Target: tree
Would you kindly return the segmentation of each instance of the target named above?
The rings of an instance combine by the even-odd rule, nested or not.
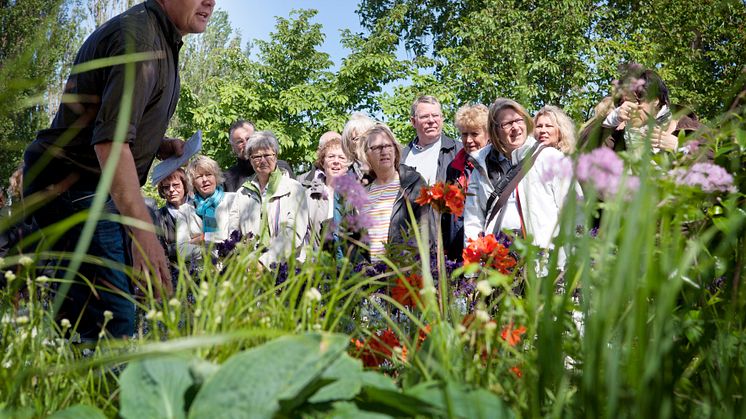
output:
[[[437,81],[455,91],[459,102],[479,101],[489,103],[499,96],[508,96],[519,100],[532,110],[548,103],[563,105],[576,119],[582,119],[593,105],[608,92],[611,80],[616,77],[618,63],[632,60],[657,69],[668,83],[674,100],[690,106],[702,116],[711,117],[727,109],[733,99],[743,88],[743,70],[746,65],[743,31],[746,21],[746,9],[742,1],[732,0],[693,3],[659,0],[623,2],[612,0],[530,0],[519,2],[504,0],[465,0],[461,1],[363,0],[358,10],[363,25],[369,29],[393,15],[402,17],[390,28],[402,37],[405,48],[419,56],[430,60],[418,60],[425,72],[431,72]]]
[[[267,41],[256,41],[258,52],[255,61],[234,42],[229,42],[213,60],[220,76],[211,75],[201,78],[200,88],[183,89],[177,113],[179,124],[175,131],[182,136],[188,136],[198,128],[204,131],[204,153],[209,155],[226,167],[233,161],[228,141],[228,126],[238,118],[253,120],[258,128],[272,130],[280,141],[282,158],[300,167],[314,159],[318,137],[327,130],[341,130],[349,114],[356,110],[378,111],[381,107],[376,99],[384,84],[397,80],[405,75],[408,65],[397,61],[395,51],[398,38],[381,27],[366,37],[346,31],[343,35],[343,44],[353,51],[342,63],[339,70],[335,73],[328,55],[318,50],[325,39],[320,25],[312,22],[316,12],[312,10],[292,11],[290,18],[278,18],[275,30]],[[185,66],[196,65],[209,51],[193,49],[195,56],[184,60]]]
[[[78,34],[72,18],[73,3],[56,0],[28,0],[26,1],[1,1],[0,16],[0,140],[0,184],[4,184],[21,159],[24,147],[35,137],[36,131],[49,123],[50,108],[45,93],[47,88],[58,76],[62,70],[60,65],[70,45],[75,45]],[[51,103],[58,103],[56,98]]]

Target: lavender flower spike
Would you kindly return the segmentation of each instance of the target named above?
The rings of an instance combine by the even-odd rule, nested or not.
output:
[[[336,177],[333,183],[334,190],[340,194],[346,202],[355,208],[359,208],[368,203],[368,196],[366,191],[353,175],[347,173],[347,175]]]

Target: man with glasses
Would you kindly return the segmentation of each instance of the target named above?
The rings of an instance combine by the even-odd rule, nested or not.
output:
[[[440,102],[434,96],[420,96],[412,104],[410,120],[418,136],[403,149],[402,156],[402,163],[414,168],[425,180],[429,185],[446,180],[446,169],[461,148],[462,144],[444,135],[442,131],[443,119]]]
[[[225,171],[224,176],[225,180],[224,185],[225,192],[236,192],[250,176],[252,176],[255,172],[249,160],[243,158],[243,151],[246,144],[255,131],[255,127],[253,122],[247,120],[239,119],[232,124],[229,129],[229,138],[232,150],[237,159],[236,164]],[[284,160],[278,160],[277,164],[280,169],[287,173],[290,177],[294,177],[293,171],[290,165]]]

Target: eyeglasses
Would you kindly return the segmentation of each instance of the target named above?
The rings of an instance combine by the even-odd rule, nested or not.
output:
[[[168,184],[162,184],[161,186],[161,190],[166,191],[171,190],[169,189],[179,190],[183,189],[183,186],[181,182],[179,181],[180,182],[176,182]]]
[[[431,119],[436,120],[441,119],[442,115],[438,113],[432,113],[434,114],[417,115],[417,119],[420,121],[426,121]]]
[[[262,161],[263,159],[269,161],[273,159],[276,155],[277,154],[271,153],[267,154],[255,155],[250,156],[251,160],[257,163]]]
[[[500,126],[503,130],[508,130],[506,129],[512,128],[513,125],[516,124],[520,126],[525,125],[525,121],[523,118],[519,118],[514,120],[501,123]]]
[[[394,144],[390,143],[387,144],[371,146],[370,145],[369,150],[375,153],[379,154],[385,150],[389,150],[394,148]]]

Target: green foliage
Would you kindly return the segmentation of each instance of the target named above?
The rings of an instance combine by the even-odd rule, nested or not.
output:
[[[54,107],[58,97],[47,97],[47,86],[57,80],[61,64],[69,54],[68,49],[70,44],[74,44],[78,34],[73,22],[74,18],[71,8],[62,6],[64,2],[60,0],[33,0],[31,1],[11,2],[3,1],[0,10],[0,72],[0,187],[7,185],[7,179],[21,160],[23,150],[28,143],[35,138],[36,131],[46,126],[49,122],[50,107]]]
[[[689,3],[655,0],[642,3],[630,2],[575,0],[548,1],[540,0],[517,2],[502,0],[433,1],[421,2],[406,0],[363,0],[358,10],[363,25],[370,29],[383,21],[390,22],[392,33],[401,34],[405,47],[419,57],[426,56],[435,61],[424,63],[423,68],[431,67],[437,82],[448,87],[457,99],[457,104],[473,101],[490,103],[498,96],[512,97],[534,111],[544,104],[560,104],[576,119],[587,119],[589,110],[609,91],[610,81],[617,77],[617,64],[632,60],[658,69],[671,88],[674,103],[690,106],[701,116],[710,118],[728,109],[736,95],[744,89],[743,69],[746,64],[743,31],[746,20],[746,9],[742,1],[722,0],[705,3]]]
[[[385,83],[399,79],[406,69],[406,64],[397,62],[395,54],[396,37],[382,29],[376,30],[368,37],[345,32],[342,43],[353,51],[342,63],[337,73],[333,72],[328,54],[318,51],[325,37],[320,24],[311,22],[317,12],[310,10],[293,11],[291,18],[278,18],[275,30],[267,41],[255,41],[258,52],[255,61],[234,42],[219,49],[221,53],[211,59],[219,70],[202,81],[198,90],[185,81],[177,113],[179,121],[176,131],[184,137],[201,128],[205,134],[204,153],[209,155],[226,167],[233,163],[228,140],[228,127],[237,119],[253,120],[259,130],[272,130],[278,138],[281,146],[281,158],[297,165],[314,160],[318,138],[328,130],[341,131],[350,111],[367,109],[372,112],[378,110],[375,95]],[[204,36],[208,36],[213,30],[210,26]]]
[[[187,362],[181,358],[174,357],[170,358],[153,358],[130,364],[125,370],[120,379],[120,384],[122,388],[120,416],[124,418],[160,417],[165,418],[184,418],[185,405],[184,400],[184,394],[193,382]]]

